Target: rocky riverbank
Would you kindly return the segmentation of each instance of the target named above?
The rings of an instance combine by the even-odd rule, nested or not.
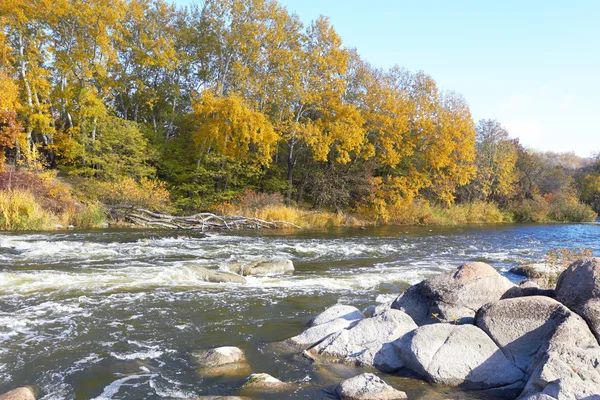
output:
[[[305,331],[276,345],[296,354],[298,365],[312,364],[330,366],[347,364],[360,367],[355,374],[342,381],[331,395],[347,400],[387,400],[408,398],[401,385],[386,383],[382,378],[397,374],[415,376],[427,382],[455,387],[476,393],[483,398],[501,398],[525,400],[600,399],[600,305],[600,258],[587,258],[574,263],[561,273],[554,289],[542,289],[533,281],[527,280],[516,286],[486,263],[470,262],[410,287],[392,302],[360,310],[353,306],[338,304],[325,310],[310,320]],[[279,392],[282,398],[302,386],[302,382],[284,382],[253,367],[242,350],[236,347],[220,347],[198,351],[191,355],[200,376],[221,377],[226,376],[244,380],[235,394],[249,397],[199,397],[206,399],[212,398],[233,399],[272,397]],[[247,275],[288,273],[293,271],[293,264],[287,260],[262,261],[231,264],[228,272],[218,272],[242,277]],[[35,400],[35,392],[29,388],[20,388],[0,396],[0,400]],[[239,282],[228,277],[218,282]]]
[[[544,290],[528,280],[516,286],[485,263],[467,263],[454,270],[431,278],[409,288],[390,305],[369,310],[370,317],[362,318],[352,306],[336,305],[313,319],[320,322],[287,341],[292,345],[300,347],[321,362],[349,363],[373,368],[386,373],[395,373],[405,369],[428,382],[450,385],[496,397],[533,400],[568,399],[600,399],[600,347],[597,340],[600,336],[600,258],[590,258],[575,262],[561,274],[554,290]],[[361,395],[340,395],[345,399],[389,399],[404,398],[396,392],[402,388],[386,388],[369,382],[363,376]],[[350,383],[342,382],[341,387]]]

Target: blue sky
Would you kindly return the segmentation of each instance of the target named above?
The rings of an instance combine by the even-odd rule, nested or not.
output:
[[[356,47],[362,57],[375,66],[389,67],[397,64],[413,71],[422,70],[431,75],[442,89],[456,91],[464,95],[469,103],[475,120],[486,118],[497,119],[526,146],[541,150],[572,151],[585,157],[600,150],[600,1],[466,0],[407,1],[381,0],[279,0],[291,12],[296,13],[305,24],[322,14],[328,16],[347,47]],[[178,4],[187,4],[188,0],[178,0]]]

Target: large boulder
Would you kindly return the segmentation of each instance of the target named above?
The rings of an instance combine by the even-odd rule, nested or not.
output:
[[[236,347],[227,346],[210,349],[197,351],[192,354],[193,359],[199,374],[205,376],[243,376],[249,374],[250,367],[242,350]]]
[[[208,282],[219,283],[246,283],[246,279],[242,276],[232,273],[225,272],[217,270],[214,270],[202,267],[195,267],[195,272],[200,278],[200,279]]]
[[[523,380],[523,372],[519,369],[507,358],[493,341],[480,329],[472,325],[460,325],[442,323],[422,326],[406,335],[394,343],[406,367],[431,382],[454,386],[458,386],[471,390],[481,390],[495,388],[505,388],[510,393],[502,393],[509,396],[517,396],[524,384]]]
[[[403,400],[408,398],[405,392],[397,390],[390,386],[377,376],[370,373],[365,373],[343,381],[340,383],[336,390],[336,394],[343,400]]]
[[[0,400],[35,400],[36,396],[35,391],[30,387],[21,387],[12,390],[6,393],[0,395]]]
[[[551,399],[568,400],[584,399],[589,400],[600,400],[600,347],[595,342],[591,333],[581,324],[572,319],[560,325],[543,347],[539,350],[536,362],[532,367],[531,375],[522,393],[520,398],[540,400],[546,400],[548,395]],[[588,343],[581,339],[586,337],[591,338]]]
[[[295,269],[292,261],[288,259],[274,259],[270,260],[263,259],[257,260],[229,263],[226,267],[233,273],[244,276],[253,275],[273,275],[293,272]]]
[[[398,310],[389,310],[372,318],[363,319],[350,329],[345,329],[329,336],[310,350],[311,354],[324,356],[344,362],[353,363],[359,365],[369,365],[385,372],[391,372],[399,369],[404,365],[402,361],[397,355],[392,343],[399,338],[417,327],[413,320],[405,313]]]
[[[322,341],[330,335],[352,326],[359,322],[356,320],[349,320],[342,318],[338,318],[324,324],[317,325],[309,328],[300,334],[287,340],[286,343],[294,347],[298,347],[307,348]]]
[[[352,306],[340,304],[335,305],[330,307],[313,318],[308,322],[308,326],[312,327],[330,322],[336,319],[344,319],[350,321],[358,320],[364,317],[363,313],[357,308]]]
[[[570,339],[574,345],[588,346],[597,344],[586,324],[581,318],[556,300],[542,296],[533,296],[500,300],[483,306],[477,314],[476,320],[477,326],[487,333],[502,350],[509,360],[526,373],[536,360],[538,352],[547,346],[549,339],[559,330],[572,332]]]
[[[560,276],[557,282],[556,289],[556,298],[565,305],[579,314],[587,321],[591,328],[597,339],[600,340],[600,313],[598,315],[600,298],[600,258],[585,258],[572,263]]]
[[[409,314],[418,325],[439,322],[473,323],[476,311],[484,304],[498,300],[510,289],[515,286],[509,280],[498,273],[494,268],[487,264],[479,262],[468,262],[454,270],[433,277],[409,288],[394,301],[392,308],[401,310]]]

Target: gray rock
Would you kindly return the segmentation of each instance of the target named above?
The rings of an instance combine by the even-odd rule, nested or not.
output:
[[[395,389],[387,384],[382,379],[371,373],[365,373],[343,381],[340,383],[336,390],[336,394],[343,400],[402,400],[407,399],[406,393]]]
[[[340,304],[336,304],[322,312],[309,321],[308,326],[310,327],[327,323],[340,318],[352,321],[358,320],[364,318],[364,316],[358,308],[351,306]]]
[[[459,325],[442,323],[422,326],[406,335],[394,343],[406,366],[414,372],[431,382],[461,387],[472,390],[499,388],[519,382],[516,387],[510,387],[511,393],[518,393],[523,386],[523,372],[516,367],[502,352],[494,342],[480,329],[472,325]]]
[[[272,275],[289,273],[294,271],[295,269],[292,261],[288,259],[278,259],[268,260],[265,259],[261,260],[256,260],[231,263],[226,267],[233,273],[244,276],[253,275]]]
[[[30,387],[19,387],[8,392],[0,395],[0,400],[36,400],[36,394],[34,390]]]
[[[527,397],[525,398],[521,398],[524,400],[558,400],[553,397],[545,394],[539,393]]]
[[[539,285],[538,281],[532,279],[528,279],[519,283],[519,285],[512,288],[507,291],[502,297],[502,299],[511,298],[533,296],[541,296],[554,297],[555,293],[554,289],[544,289]]]
[[[219,283],[246,283],[246,279],[239,275],[231,273],[216,270],[212,270],[207,268],[201,267],[195,267],[195,272],[199,275],[201,279],[208,282]]]
[[[247,378],[242,387],[246,389],[255,389],[267,391],[275,391],[284,390],[290,387],[290,384],[283,382],[276,378],[268,374],[264,373],[253,373]]]
[[[556,298],[565,305],[570,308],[575,308],[593,298],[600,298],[600,258],[586,258],[572,263],[566,270],[562,272],[558,279],[556,287]]]
[[[417,327],[413,320],[406,314],[398,310],[389,310],[375,317],[364,319],[351,328],[340,331],[329,336],[310,350],[311,354],[326,356],[344,362],[360,365],[369,365],[385,372],[391,372],[397,370],[403,366],[403,362],[397,355],[392,343],[403,335]]]
[[[226,346],[212,349],[197,351],[192,354],[196,366],[200,375],[213,377],[220,376],[246,376],[250,371],[250,367],[242,350],[236,347]]]
[[[568,267],[559,277],[556,288],[556,298],[568,307],[579,314],[587,321],[595,336],[600,342],[600,258],[586,258],[575,262]]]
[[[199,351],[193,353],[193,356],[197,365],[206,368],[216,367],[228,364],[246,362],[245,356],[242,350],[236,347],[229,346],[225,346],[212,349]]]
[[[196,400],[249,400],[251,399],[247,397],[231,396],[200,396],[193,399]]]
[[[540,278],[549,276],[555,272],[551,265],[546,263],[533,263],[529,264],[519,265],[510,269],[509,272],[518,275],[524,276],[530,278]]]
[[[393,304],[393,301],[390,301],[390,302],[378,304],[379,305],[373,305],[368,307],[363,310],[363,313],[365,317],[373,317],[379,315],[388,310],[391,309],[391,305]]]
[[[580,343],[584,345],[594,344],[595,340],[582,319],[558,302],[548,297],[538,296],[533,296],[501,300],[484,306],[477,313],[476,324],[488,334],[501,349],[508,359],[523,371],[528,371],[534,362],[539,351],[547,346],[549,339],[559,331],[573,331],[571,339],[574,343]]]
[[[557,345],[553,337],[551,344],[534,369],[520,398],[535,398],[543,399],[547,396],[552,399],[569,400],[583,399],[588,400],[600,400],[600,346],[584,348],[572,345],[562,339],[557,341],[564,344]]]
[[[300,334],[287,340],[286,343],[295,346],[307,348],[315,344],[319,343],[327,337],[332,334],[355,325],[359,320],[351,321],[343,318],[339,318],[332,321],[311,327]]]
[[[454,270],[438,275],[411,287],[394,301],[392,308],[404,311],[411,316],[418,325],[439,322],[473,323],[476,311],[484,304],[500,299],[508,290],[515,286],[507,279],[498,273],[494,268],[487,264],[479,262],[468,262]]]
[[[587,301],[581,305],[575,308],[576,312],[585,319],[592,332],[600,343],[600,299],[594,298]]]

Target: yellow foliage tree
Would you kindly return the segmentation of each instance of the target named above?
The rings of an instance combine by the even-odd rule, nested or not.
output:
[[[193,135],[196,147],[199,153],[199,163],[203,154],[214,151],[232,158],[260,164],[266,167],[270,164],[275,147],[279,138],[272,125],[264,114],[250,108],[246,102],[237,94],[231,93],[227,96],[218,96],[207,90],[202,92],[200,96],[193,104],[195,126],[196,128]]]

